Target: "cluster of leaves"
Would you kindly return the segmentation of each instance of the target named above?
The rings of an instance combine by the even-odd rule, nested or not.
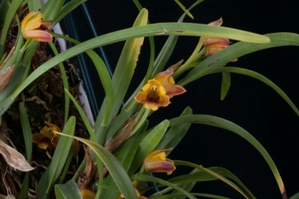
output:
[[[60,135],[51,163],[38,181],[36,192],[36,198],[50,198],[53,193],[58,198],[82,198],[82,189],[93,189],[91,184],[94,185],[95,198],[116,198],[121,194],[126,198],[137,199],[136,188],[131,182],[136,181],[140,183],[138,191],[143,195],[159,186],[164,188],[150,196],[153,198],[196,198],[196,196],[203,196],[215,198],[219,197],[211,194],[191,193],[192,189],[197,182],[220,180],[227,184],[237,191],[246,198],[256,198],[239,179],[226,169],[219,167],[205,168],[194,163],[183,161],[173,161],[176,166],[184,165],[194,169],[190,174],[166,180],[151,176],[143,168],[143,162],[147,155],[157,149],[175,148],[187,132],[191,124],[203,124],[225,129],[242,137],[258,150],[268,164],[276,180],[282,196],[286,198],[285,189],[277,168],[271,157],[264,148],[251,134],[241,127],[225,119],[209,115],[193,114],[192,109],[188,106],[179,117],[164,120],[152,128],[148,128],[148,116],[155,113],[136,102],[134,98],[146,83],[166,68],[166,64],[175,46],[178,37],[183,36],[199,37],[199,41],[191,56],[172,74],[174,78],[181,76],[177,85],[184,86],[206,75],[218,73],[222,73],[221,99],[225,98],[230,86],[230,74],[234,73],[251,77],[263,82],[276,91],[299,116],[299,111],[285,93],[271,81],[259,73],[243,68],[226,66],[230,61],[250,53],[269,48],[290,45],[299,46],[298,35],[293,33],[274,33],[266,35],[261,35],[232,28],[211,26],[203,24],[183,23],[185,13],[177,22],[148,24],[148,11],[135,1],[136,6],[140,11],[132,27],[102,35],[81,43],[63,35],[52,33],[52,37],[61,38],[73,42],[74,46],[64,52],[58,53],[53,44],[48,42],[55,56],[41,65],[35,71],[30,71],[31,58],[38,45],[37,41],[27,40],[25,44],[22,32],[18,30],[16,43],[12,53],[7,53],[5,49],[6,37],[13,24],[20,28],[18,13],[22,10],[37,11],[40,7],[45,20],[51,20],[54,26],[76,7],[84,2],[83,0],[74,0],[64,5],[64,1],[49,0],[43,7],[39,1],[3,0],[0,5],[0,22],[2,26],[0,38],[0,77],[0,87],[6,83],[0,94],[0,117],[4,114],[20,93],[41,75],[56,65],[60,65],[60,70],[63,75],[65,91],[65,119],[62,132],[54,132]],[[105,95],[93,128],[81,107],[68,90],[67,81],[62,62],[82,53],[86,53],[91,60],[99,75]],[[150,41],[151,53],[148,68],[143,80],[128,100],[122,105],[126,95],[136,67],[140,49],[146,36]],[[78,170],[70,181],[64,183],[64,178],[69,166],[68,162],[71,157],[71,147],[73,138],[87,145],[93,152],[91,156],[87,153]],[[112,44],[121,41],[126,41],[112,77],[101,57],[92,50],[97,47]],[[204,56],[206,49],[203,44],[205,37],[234,39],[238,42],[208,57]],[[24,104],[20,102],[20,112],[26,148],[26,160],[30,162],[32,151],[32,134]],[[68,115],[70,101],[75,104],[90,136],[90,140],[74,136],[76,118]],[[90,175],[91,171],[96,171],[98,179],[90,182],[84,188],[80,188],[76,182],[79,172]],[[156,59],[154,36],[169,36]],[[23,180],[23,185],[19,197],[26,198],[28,192],[30,172],[27,172]],[[6,148],[0,146],[1,154],[7,157]],[[153,186],[146,187],[142,182],[154,182]],[[7,76],[7,71],[13,66],[14,70]],[[202,1],[198,0],[189,10],[190,10]],[[95,168],[88,168],[96,162]]]

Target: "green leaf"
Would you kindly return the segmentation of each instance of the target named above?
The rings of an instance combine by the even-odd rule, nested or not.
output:
[[[28,197],[29,185],[29,176],[30,178],[29,174],[31,173],[27,172],[25,175],[25,177],[23,179],[22,186],[20,191],[17,197],[17,199],[23,199]]]
[[[264,76],[258,73],[257,72],[242,68],[236,67],[224,67],[216,70],[215,72],[222,72],[234,73],[248,76],[256,79],[264,83],[270,87],[274,90],[285,100],[298,116],[299,116],[299,111],[298,109],[288,96],[285,94],[283,90],[279,88],[276,84]]]
[[[146,181],[158,183],[163,185],[168,186],[174,189],[183,194],[187,197],[191,199],[197,199],[193,195],[176,185],[165,180],[163,180],[159,178],[151,176],[139,174],[136,174],[131,177],[133,180],[142,181]]]
[[[134,157],[138,149],[139,144],[142,140],[145,135],[147,126],[148,126],[148,121],[143,124],[143,125],[136,134],[135,134],[126,141],[120,150],[117,156],[118,160],[125,170],[127,172],[132,164],[136,164],[134,161]],[[113,191],[110,190],[112,189],[103,189],[100,198],[116,198],[117,196],[117,192]],[[115,183],[113,182],[113,178],[109,175],[105,181],[105,186],[109,186],[110,187],[115,186]]]
[[[30,125],[27,113],[23,102],[20,102],[19,105],[20,118],[22,129],[24,139],[25,143],[26,153],[26,158],[28,162],[30,162],[32,154],[32,134]]]
[[[185,124],[180,124],[172,126],[165,134],[160,142],[156,148],[158,149],[169,148],[175,148],[180,142],[188,131],[190,126],[191,126],[191,123],[183,123]],[[187,107],[180,116],[180,117],[186,115],[191,115],[192,113],[192,109],[189,107]],[[167,155],[172,152],[170,151],[166,151],[165,152]]]
[[[230,180],[216,172],[214,172],[214,171],[204,167],[200,165],[195,164],[191,162],[176,160],[175,161],[175,165],[179,165],[188,166],[195,168],[208,174],[222,181],[226,184],[233,188],[234,189],[247,199],[252,198],[251,196],[250,196],[236,184]],[[253,198],[255,198],[254,196]]]
[[[207,58],[201,62],[187,74],[179,84],[183,86],[205,75],[213,73],[213,71],[222,67],[230,61],[250,53],[270,48],[284,46],[299,46],[299,35],[294,33],[274,33],[265,35],[272,41],[270,43],[266,43],[266,42],[258,44],[254,43],[240,42],[234,44],[218,52]]]
[[[53,188],[55,182],[58,178],[65,164],[72,143],[72,139],[68,137],[62,136],[61,136],[56,147],[51,163],[48,167],[44,174],[42,176],[38,184],[36,193],[38,198],[41,199],[46,199],[50,198],[51,192]],[[74,134],[76,122],[76,118],[73,116],[71,116],[65,125],[63,129],[62,133],[58,133],[61,135],[67,135],[71,136]]]
[[[95,137],[93,129],[83,109],[82,108],[82,107],[72,95],[67,89],[64,89],[65,92],[72,101],[74,104],[81,117],[86,128],[89,134],[89,135],[93,141],[96,141],[96,137]]]
[[[31,0],[27,1],[29,9],[30,12],[34,11],[38,11],[36,10],[41,9],[41,1],[39,0]]]
[[[170,124],[170,126],[177,124],[188,122],[213,126],[220,128],[222,128],[237,134],[247,141],[258,150],[265,160],[270,168],[276,180],[282,195],[286,192],[285,191],[284,185],[278,170],[274,162],[271,157],[266,150],[251,134],[241,127],[227,120],[215,116],[207,115],[189,115],[187,116],[183,116],[179,118],[176,118],[169,120]]]
[[[191,191],[194,187],[196,185],[196,181],[189,181],[191,182],[183,183],[182,187],[181,185],[180,187],[189,192],[191,192]],[[190,178],[193,174],[198,173],[198,170],[196,169],[194,169],[186,176],[189,180],[189,176]],[[179,198],[179,196],[174,199],[184,199],[184,197],[182,194]],[[181,194],[177,191],[175,190],[171,193],[175,194],[178,193],[176,194]],[[168,180],[168,181],[173,183],[172,179]],[[180,177],[184,175],[179,175],[181,176],[177,176]]]
[[[119,110],[120,106],[123,101],[126,94],[137,64],[138,59],[140,52],[144,40],[144,36],[139,38],[136,38],[127,40],[124,46],[120,56],[114,73],[112,79],[112,83],[114,92],[114,96],[115,100],[113,104],[113,108],[110,117],[114,117]],[[148,18],[148,12],[146,9],[142,9],[134,22],[133,27],[142,26],[147,24]]]
[[[105,165],[117,186],[121,194],[122,193],[123,194],[125,198],[136,199],[137,199],[137,194],[136,196],[135,190],[129,177],[127,173],[115,157],[103,147],[100,145],[96,143],[89,140],[78,137],[60,133],[56,133],[63,136],[65,136],[70,137],[78,140],[82,142],[91,148],[94,152],[102,161],[104,165]]]
[[[48,61],[43,64],[31,73],[21,85],[16,90],[13,94],[13,97],[17,96],[24,89],[32,82],[42,74],[53,67],[59,63],[77,55],[90,49],[93,49],[97,47],[107,45],[129,39],[148,36],[169,35],[194,36],[206,36],[228,38],[250,42],[260,42],[265,43],[269,42],[269,38],[265,36],[243,31],[230,28],[220,27],[215,27],[202,24],[184,23],[159,23],[157,24],[152,24],[125,29],[102,35],[98,37],[89,40],[77,45],[67,50],[52,58]]]
[[[175,46],[178,39],[178,36],[174,35],[170,35],[167,39],[165,43],[159,53],[155,61],[155,69],[153,75],[154,76],[164,68],[170,57],[171,56]],[[196,7],[198,4],[202,2],[202,0],[198,0],[188,9],[189,11]],[[186,13],[185,13],[179,18],[178,22],[183,22],[184,19],[186,15]]]
[[[63,85],[64,89],[70,90],[69,89],[68,76],[67,76],[65,68],[63,64],[64,63],[59,63],[59,68],[61,76],[63,83]],[[70,100],[69,96],[65,93],[64,94],[64,122],[65,124],[67,120],[69,115]],[[48,42],[48,44],[51,48],[55,56],[59,54],[59,53],[56,47],[53,42]]]
[[[67,14],[69,14],[69,13],[80,5],[87,1],[88,0],[72,0],[70,1],[64,5],[60,11],[59,15],[58,16],[54,22],[53,23],[54,25],[61,21],[63,19],[64,19]]]
[[[231,83],[230,73],[226,72],[222,72],[222,76],[221,91],[221,100],[225,100],[224,99],[226,96],[229,90]]]
[[[108,126],[106,137],[105,143],[106,142],[111,138],[117,134],[124,126],[126,122],[127,121],[129,116],[129,112],[125,111],[121,111],[113,120]]]
[[[228,170],[222,167],[209,167],[208,169],[221,175],[233,180],[233,181],[237,183],[239,187],[243,189],[250,198],[255,198],[254,196],[246,186],[242,183],[240,179]]]
[[[75,181],[74,180],[70,180],[64,184],[56,184],[55,187],[55,195],[57,199],[82,199],[82,197],[79,190],[77,185]]]
[[[113,106],[114,98],[114,94],[112,84],[108,70],[104,62],[97,53],[96,53],[92,50],[87,50],[86,53],[89,57],[93,63],[97,71],[100,78],[101,84],[103,86],[105,93],[105,99],[103,103],[104,109],[100,111],[97,117],[95,127],[95,133],[100,137],[104,133],[101,128],[107,124],[107,121],[110,114],[110,112]],[[55,34],[53,34],[53,36],[65,39],[66,40],[74,43],[77,45],[81,43],[79,42],[66,36]]]
[[[117,158],[119,161],[123,166],[127,172],[132,164],[137,164],[134,162],[134,158],[138,149],[140,143],[144,137],[145,135],[148,124],[148,121],[146,121],[138,131],[137,133],[136,133],[125,142],[118,155]]]
[[[5,17],[7,13],[9,5],[10,5],[11,0],[2,0],[0,3],[0,26],[4,24],[5,20]]]
[[[204,182],[208,181],[219,180],[217,177],[213,176],[210,174],[200,170],[196,169],[190,173],[185,175],[181,175],[177,177],[175,177],[169,180],[169,182],[176,184],[187,184],[194,182]],[[237,183],[238,186],[251,198],[255,198],[254,196],[242,182],[232,173],[226,169],[221,167],[208,167],[209,170],[221,175],[232,180]]]
[[[1,30],[0,41],[0,46],[5,46],[6,38],[7,37],[9,28],[13,18],[14,18],[16,14],[19,7],[23,1],[24,0],[13,0],[12,2],[8,1],[2,1],[9,4],[7,12],[5,12],[6,14],[4,17],[4,24]],[[4,52],[2,47],[0,47],[0,56],[1,58]]]
[[[183,4],[178,0],[174,0],[181,9],[192,19],[194,19],[193,15],[188,11],[190,10],[187,10]]]
[[[299,192],[295,194],[288,199],[299,199]]]
[[[132,165],[128,173],[131,174],[135,172],[140,166],[144,160],[146,156],[154,150],[156,149],[156,147],[159,143],[163,137],[169,125],[169,121],[168,120],[164,120],[153,128],[140,143],[139,146],[139,148],[136,153],[133,161],[134,163],[134,165]]]
[[[184,199],[186,198],[184,194],[178,193],[174,194],[166,194],[161,196],[157,196],[153,198],[156,199],[175,199],[173,198],[178,199]],[[221,199],[231,199],[223,196],[221,196],[212,194],[200,193],[190,193],[194,196],[198,196],[202,198],[206,198]]]
[[[41,11],[45,20],[50,20],[55,21],[58,17],[60,13],[61,9],[64,4],[65,0],[58,0],[60,1],[54,0],[47,0]]]

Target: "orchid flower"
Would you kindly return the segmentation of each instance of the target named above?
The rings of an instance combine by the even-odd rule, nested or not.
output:
[[[138,198],[139,199],[147,199],[147,197],[141,196],[138,190],[135,188],[135,191]],[[117,198],[118,199],[125,199],[124,195],[123,194],[119,194]],[[137,185],[137,182],[135,181],[132,182],[132,183],[134,187],[138,186]]]
[[[176,168],[173,161],[167,158],[166,157],[166,153],[163,151],[169,150],[171,149],[161,149],[159,150],[155,150],[152,152],[145,158],[144,163],[145,170],[148,172],[163,172],[168,174],[166,175],[170,175]]]
[[[46,149],[49,147],[56,147],[57,143],[59,139],[59,135],[55,134],[54,131],[61,132],[60,128],[54,124],[53,124],[49,122],[45,122],[45,124],[48,126],[44,126],[40,131],[40,133],[33,134],[32,137],[33,142],[38,144],[38,147],[42,149]]]
[[[96,195],[97,194],[93,191],[89,189],[84,189],[80,190],[80,193],[82,197],[82,199],[94,199]]]
[[[170,100],[168,100],[174,96],[182,94],[187,91],[181,86],[177,85],[176,86],[174,80],[172,76],[174,69],[173,67],[169,67],[167,70],[159,73],[152,79],[148,80],[147,84],[142,87],[142,91],[138,93],[135,97],[135,100],[139,103],[145,104],[145,108],[155,111],[160,107],[165,107],[169,105],[170,104]]]
[[[206,50],[205,54],[203,55],[207,57],[212,55],[221,50],[229,46],[230,42],[229,39],[225,38],[220,38],[208,37],[204,37],[204,41],[203,45],[205,46]],[[221,18],[217,20],[209,23],[208,25],[213,26],[221,26],[223,22],[222,18]]]
[[[48,42],[52,41],[52,36],[49,29],[51,27],[52,23],[52,21],[43,21],[43,16],[41,12],[39,11],[35,11],[37,12],[30,12],[30,13],[26,15],[21,24],[21,30],[25,39],[32,39],[38,41],[44,42]]]

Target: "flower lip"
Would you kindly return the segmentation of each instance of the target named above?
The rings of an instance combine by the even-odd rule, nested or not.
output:
[[[156,110],[161,106],[166,106],[170,103],[169,98],[166,94],[166,90],[165,89],[161,84],[160,82],[154,79],[150,79],[147,84],[142,87],[142,91],[138,93],[135,99],[137,102],[145,104],[145,108],[150,109],[155,111]]]

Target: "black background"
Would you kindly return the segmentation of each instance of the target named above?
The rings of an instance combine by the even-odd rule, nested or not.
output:
[[[225,118],[239,125],[247,130],[262,144],[272,157],[278,168],[285,184],[286,190],[289,197],[299,191],[298,180],[298,142],[299,118],[283,99],[269,87],[262,83],[249,77],[232,74],[232,83],[231,88],[225,100],[220,101],[220,90],[221,76],[216,74],[202,78],[186,86],[187,93],[183,95],[172,99],[172,104],[166,108],[162,108],[149,119],[152,125],[164,119],[178,116],[186,106],[190,106],[196,114],[209,114]],[[258,198],[281,198],[277,184],[268,166],[256,149],[241,138],[230,132],[212,127],[201,125],[192,125],[191,129],[176,149],[170,154],[170,158],[191,161],[206,167],[215,166],[221,166],[233,172],[253,193]],[[224,21],[223,26],[232,27],[262,34],[277,32],[292,32],[299,33],[298,13],[299,1],[295,0],[273,0],[206,0],[191,11],[195,18],[194,20],[187,17],[185,21],[199,23],[208,23],[222,17]],[[259,72],[273,81],[290,97],[297,107],[299,107],[299,97],[298,93],[299,85],[299,47],[281,47],[257,52],[240,58],[237,62],[228,64],[230,66],[237,66],[247,68]],[[90,0],[86,3],[97,30],[100,35],[121,29],[130,27],[138,13],[133,1],[100,1]],[[176,21],[182,15],[182,10],[172,0],[140,0],[141,4],[149,10],[149,19],[151,23]],[[240,194],[221,182],[211,182],[198,184],[195,191],[199,192],[217,194],[233,198],[243,198]],[[179,41],[168,66],[182,59],[186,60],[195,46],[198,39],[190,37],[181,37]],[[148,63],[149,51],[148,41],[144,42],[131,89],[135,89],[144,73]],[[104,47],[110,64],[112,68],[116,65],[123,43],[118,43]],[[79,8],[75,13],[81,41],[87,40],[91,36]],[[103,92],[99,88],[96,73],[90,67],[91,77],[96,85],[96,94],[100,105],[102,101]],[[161,47],[166,37],[155,37],[157,53]],[[186,168],[178,167],[174,175],[190,171]],[[191,0],[180,0],[187,8],[194,2]]]

